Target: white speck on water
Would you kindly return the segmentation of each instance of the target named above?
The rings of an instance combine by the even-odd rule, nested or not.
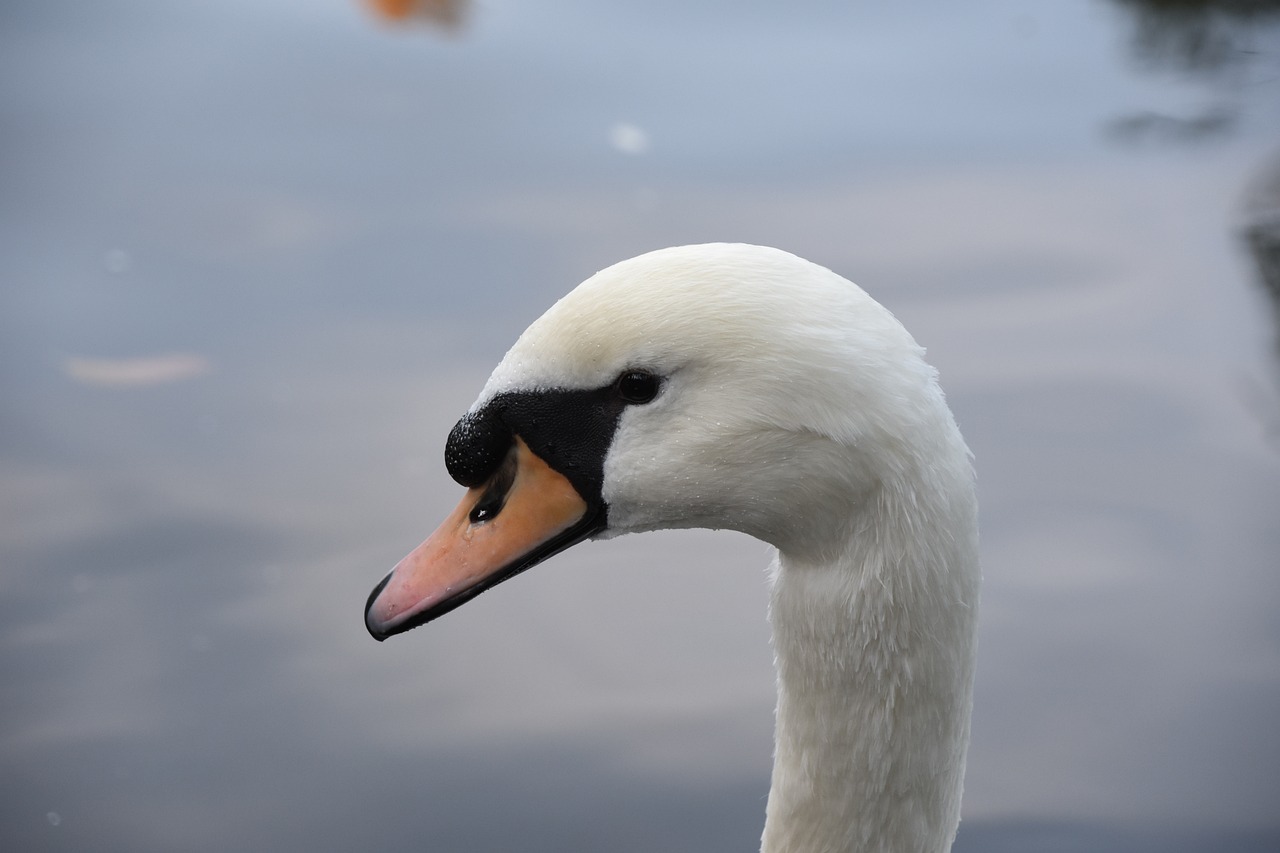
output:
[[[132,260],[130,255],[126,250],[116,248],[106,252],[103,258],[103,265],[108,272],[117,275],[122,274],[128,271],[132,265]]]
[[[633,124],[621,122],[614,125],[610,132],[611,143],[616,150],[622,153],[633,155],[640,155],[646,153],[650,147],[649,135],[641,128]]]
[[[46,815],[46,819],[50,825],[56,827],[62,822],[61,816],[55,811],[49,811]]]

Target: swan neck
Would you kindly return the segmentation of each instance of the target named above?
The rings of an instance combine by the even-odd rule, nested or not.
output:
[[[950,494],[899,499],[882,494],[858,522],[847,551],[826,563],[807,562],[781,552],[775,564],[770,613],[778,674],[775,762],[761,853],[942,853],[949,850],[958,824],[971,705],[978,584],[976,513],[971,484],[962,478]]]

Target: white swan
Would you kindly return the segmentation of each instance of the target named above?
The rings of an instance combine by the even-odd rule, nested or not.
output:
[[[764,853],[932,853],[949,849],[958,823],[971,704],[979,576],[975,493],[969,454],[922,350],[893,316],[856,286],[826,269],[776,249],[715,243],[656,251],[602,270],[559,301],[519,338],[447,441],[446,460],[451,476],[470,489],[456,511],[372,592],[365,623],[378,640],[424,623],[577,541],[661,528],[731,528],[776,545],[770,611],[778,675],[775,760],[762,844]]]

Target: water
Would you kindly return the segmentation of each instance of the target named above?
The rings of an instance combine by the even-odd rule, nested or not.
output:
[[[735,4],[440,4],[431,16],[397,23],[352,0],[203,3],[19,1],[0,9],[0,555],[0,830],[6,850],[752,850],[758,841],[771,760],[772,671],[764,615],[767,548],[740,536],[682,532],[579,546],[426,629],[377,645],[360,622],[367,591],[450,510],[458,495],[442,466],[443,440],[514,336],[553,300],[599,267],[658,246],[725,238],[778,245],[838,270],[888,304],[928,348],[980,467],[986,583],[975,725],[959,850],[1273,850],[1280,847],[1280,523],[1280,410],[1273,266],[1279,48],[1275,18],[1178,20],[1161,4],[1122,2],[784,8]]]

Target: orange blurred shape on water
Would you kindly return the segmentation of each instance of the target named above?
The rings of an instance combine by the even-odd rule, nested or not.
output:
[[[412,18],[426,19],[436,23],[451,26],[459,23],[465,0],[365,0],[365,4],[377,15],[389,21],[406,21]]]
[[[366,0],[367,4],[377,13],[386,18],[394,20],[406,19],[411,13],[415,4],[413,0]]]

